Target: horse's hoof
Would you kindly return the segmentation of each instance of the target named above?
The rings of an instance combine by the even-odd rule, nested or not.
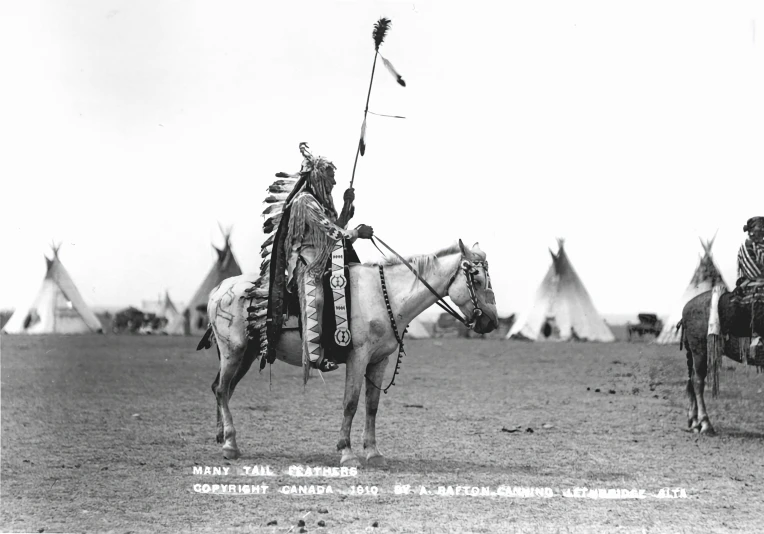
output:
[[[713,427],[709,424],[707,425],[703,425],[700,430],[700,433],[705,435],[712,436],[716,434],[716,433]]]
[[[387,462],[384,456],[380,455],[376,455],[368,458],[366,463],[368,467],[381,468],[383,469],[388,467]]]
[[[354,467],[358,468],[363,466],[357,456],[353,456],[348,458],[343,458],[340,463],[342,467]]]
[[[221,444],[225,443],[224,442],[223,432],[219,434],[217,434],[216,439],[216,443]]]
[[[225,448],[224,446],[223,451],[223,455],[225,459],[230,460],[235,460],[239,458],[240,457],[240,453],[238,449],[230,448]]]

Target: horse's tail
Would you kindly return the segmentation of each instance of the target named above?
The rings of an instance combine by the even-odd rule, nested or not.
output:
[[[213,342],[217,343],[216,342],[212,326],[209,324],[208,328],[197,346],[196,350],[198,351],[203,349],[207,349],[211,347]]]

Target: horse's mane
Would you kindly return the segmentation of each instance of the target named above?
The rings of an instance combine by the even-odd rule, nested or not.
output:
[[[458,242],[448,247],[439,250],[434,253],[414,256],[405,258],[408,262],[414,266],[421,275],[427,274],[438,258],[458,253],[462,254]],[[402,264],[401,259],[396,256],[392,256],[381,262],[367,262],[362,264],[366,266],[389,266]]]

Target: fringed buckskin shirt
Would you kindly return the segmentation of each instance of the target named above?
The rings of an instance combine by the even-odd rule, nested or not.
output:
[[[349,239],[351,244],[358,238],[358,229],[348,230],[336,226],[334,218],[316,199],[312,194],[303,190],[292,199],[288,234],[286,242],[289,251],[288,270],[288,288],[294,277],[298,259],[301,255],[306,262],[308,270],[314,275],[319,276],[325,267],[332,252],[333,244],[339,239],[344,238]]]

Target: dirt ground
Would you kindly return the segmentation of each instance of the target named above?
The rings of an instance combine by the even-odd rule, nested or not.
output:
[[[3,532],[300,532],[300,519],[308,532],[748,532],[764,530],[764,376],[726,359],[719,397],[708,402],[717,437],[686,433],[685,358],[676,346],[662,347],[650,344],[534,344],[493,340],[411,340],[396,386],[382,397],[377,423],[378,442],[390,465],[388,470],[361,469],[356,477],[290,477],[289,466],[338,466],[339,456],[335,449],[341,421],[344,369],[310,381],[304,392],[299,370],[279,363],[259,374],[255,365],[236,390],[231,406],[243,459],[226,463],[215,439],[215,403],[210,388],[218,363],[213,351],[196,352],[193,338],[110,336],[4,336],[0,350],[2,439],[0,526]],[[601,499],[564,497],[565,493],[579,488],[645,490],[645,499]],[[194,492],[195,484],[269,485],[267,494],[219,495]],[[275,477],[193,474],[193,467],[240,467],[269,465]],[[420,495],[421,486],[436,494],[439,486],[488,487],[492,495]],[[496,495],[500,487],[541,488],[552,493],[551,498]],[[288,495],[280,491],[295,485],[332,486],[332,495]],[[352,434],[355,450],[360,453],[364,411],[361,403]],[[378,489],[376,494],[348,494],[358,486]],[[413,494],[396,495],[395,485],[410,485]],[[669,495],[686,498],[657,498],[662,488],[674,490]]]

